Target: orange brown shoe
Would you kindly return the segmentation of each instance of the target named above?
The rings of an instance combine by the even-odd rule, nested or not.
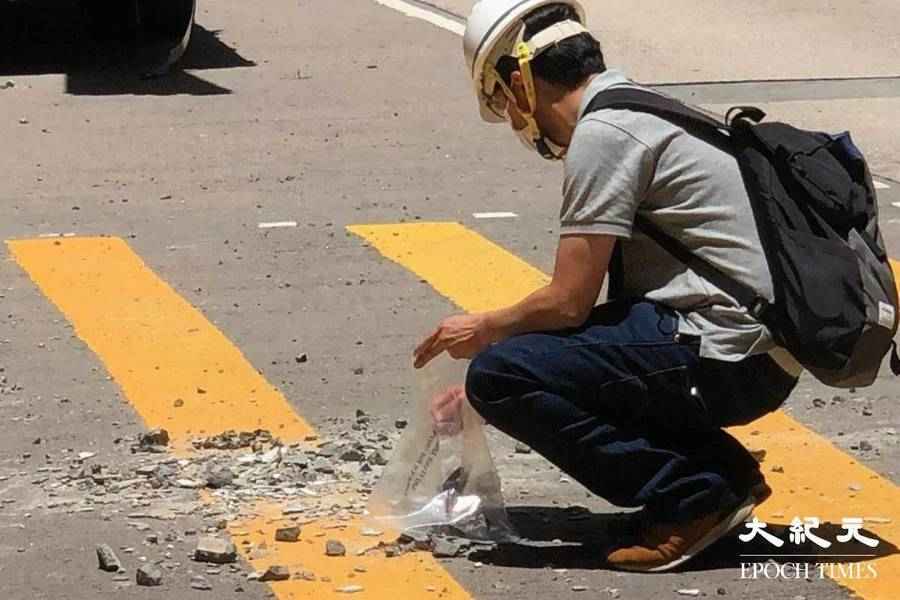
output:
[[[645,524],[639,534],[639,539],[634,545],[613,550],[606,558],[609,565],[618,569],[642,572],[658,572],[672,569],[691,559],[703,550],[749,518],[756,503],[754,496],[750,495],[736,508],[707,515],[685,523]]]

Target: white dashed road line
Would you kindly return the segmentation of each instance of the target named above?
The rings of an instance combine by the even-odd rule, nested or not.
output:
[[[258,224],[258,229],[283,228],[297,227],[297,221],[282,221],[280,222],[262,222]]]
[[[473,213],[473,217],[477,219],[493,219],[510,218],[514,218],[518,216],[515,212],[480,212],[478,213]]]

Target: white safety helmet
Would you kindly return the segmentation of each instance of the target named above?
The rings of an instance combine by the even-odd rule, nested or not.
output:
[[[527,124],[520,136],[530,146],[549,159],[560,158],[564,151],[542,135],[534,119],[535,94],[530,65],[531,60],[545,50],[562,40],[587,31],[580,23],[569,21],[554,24],[533,36],[527,43],[523,40],[525,28],[523,18],[541,6],[553,4],[571,5],[583,23],[585,19],[585,12],[580,3],[574,0],[479,0],[474,6],[468,19],[463,39],[464,52],[470,77],[473,82],[478,100],[481,117],[488,122],[502,122],[506,119],[500,108],[492,106],[497,86],[504,87],[505,94],[512,95],[496,70],[497,63],[504,55],[517,59],[522,73],[530,111],[522,112]]]

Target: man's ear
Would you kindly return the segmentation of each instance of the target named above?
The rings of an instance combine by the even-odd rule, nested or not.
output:
[[[510,74],[510,88],[516,99],[517,106],[520,112],[526,113],[531,111],[527,98],[527,94],[525,90],[524,80],[520,71],[516,70]]]

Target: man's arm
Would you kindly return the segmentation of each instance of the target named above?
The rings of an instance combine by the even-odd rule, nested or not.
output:
[[[602,287],[616,238],[605,234],[569,234],[561,236],[553,278],[550,284],[533,293],[514,306],[493,312],[451,316],[443,320],[435,331],[416,347],[414,354],[414,367],[421,368],[445,350],[454,358],[470,358],[491,344],[515,335],[535,331],[557,330],[582,325],[591,311]]]
[[[485,315],[491,335],[492,341],[499,341],[515,335],[539,331],[548,331],[580,326],[585,322],[595,304],[605,278],[616,239],[614,236],[599,234],[591,235],[573,234],[560,237],[552,281],[546,286],[534,292],[515,305],[507,308],[490,312]]]

